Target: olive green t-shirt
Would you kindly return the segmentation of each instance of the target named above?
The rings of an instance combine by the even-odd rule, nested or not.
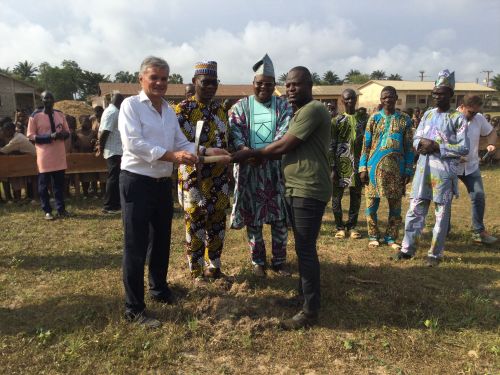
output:
[[[298,147],[284,155],[282,162],[285,180],[286,191],[286,195],[290,196],[316,199],[324,202],[328,202],[331,196],[331,192],[330,171],[328,157],[328,149],[330,141],[330,131],[331,117],[324,105],[317,101],[313,100],[299,109],[289,123],[289,128],[288,133],[302,140]]]

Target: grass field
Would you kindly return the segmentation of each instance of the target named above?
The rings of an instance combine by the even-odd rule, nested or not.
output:
[[[228,230],[223,259],[225,272],[232,277],[230,281],[213,283],[203,288],[195,288],[188,277],[183,252],[183,224],[180,212],[176,213],[173,229],[169,282],[180,299],[177,305],[166,307],[147,301],[148,307],[164,324],[160,330],[150,331],[127,323],[122,319],[123,291],[121,279],[122,234],[120,218],[100,215],[100,201],[69,201],[68,208],[75,216],[69,219],[45,222],[38,207],[7,205],[0,206],[0,374],[13,374],[500,374],[500,260],[499,245],[487,247],[473,243],[470,238],[470,203],[461,185],[461,197],[453,205],[452,233],[447,244],[445,261],[437,268],[423,267],[432,223],[428,224],[415,259],[402,264],[389,261],[390,249],[367,250],[367,239],[334,241],[331,209],[327,208],[318,242],[322,276],[322,311],[319,325],[309,330],[286,332],[278,328],[279,320],[297,313],[296,292],[298,281],[296,259],[290,234],[289,257],[294,274],[290,279],[271,275],[265,280],[256,279],[251,272],[244,231]],[[482,171],[487,194],[486,222],[490,232],[500,234],[500,193],[498,186],[499,168]],[[378,216],[386,217],[387,207],[383,205]],[[361,228],[365,227],[364,214],[361,214]],[[405,198],[403,213],[409,203]]]

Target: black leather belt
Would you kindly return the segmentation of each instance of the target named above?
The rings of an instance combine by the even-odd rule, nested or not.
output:
[[[157,178],[143,175],[134,173],[126,170],[122,170],[121,173],[123,173],[135,178],[158,183],[165,182],[169,182],[171,181],[171,177],[163,177]]]

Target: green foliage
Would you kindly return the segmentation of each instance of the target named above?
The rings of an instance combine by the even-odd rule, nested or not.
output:
[[[12,75],[12,72],[9,67],[5,68],[0,68],[0,73],[10,76]]]
[[[78,91],[78,75],[80,74],[81,70],[76,63],[65,60],[62,67],[52,66],[47,62],[45,62],[39,65],[39,73],[37,80],[40,87],[53,93],[56,100],[70,100],[75,99]]]
[[[278,78],[277,84],[278,83],[280,85],[284,85],[286,81],[287,75],[287,73],[282,73]]]
[[[139,72],[129,73],[131,72],[125,71],[120,71],[115,74],[115,77],[114,82],[117,83],[137,83],[139,82],[138,75],[139,77]]]
[[[330,70],[329,70],[324,73],[322,78],[325,85],[341,85],[342,83],[342,81],[337,74]]]
[[[386,75],[385,71],[381,70],[374,70],[370,75],[370,79],[375,80],[383,80],[387,79],[387,75]]]
[[[313,85],[321,85],[322,83],[322,82],[321,78],[319,74],[315,72],[313,72],[312,74],[311,72],[312,82],[313,80]]]
[[[500,74],[496,74],[491,80],[493,87],[495,90],[500,91]]]
[[[99,82],[111,82],[109,75],[104,75],[99,73],[95,73],[88,71],[82,71],[79,76],[78,95],[81,98],[85,98],[92,95],[97,95],[99,92]]]
[[[389,80],[403,81],[402,80],[402,76],[396,73],[397,74],[391,74],[386,78]]]
[[[32,63],[26,60],[23,62],[19,62],[14,68],[12,72],[16,77],[22,80],[30,81],[34,80],[38,71],[38,68]]]
[[[348,80],[347,82],[353,84],[363,84],[369,81],[370,80],[370,76],[367,74],[359,74],[355,75],[351,75]]]
[[[169,75],[168,83],[178,84],[182,84],[183,83],[183,79],[181,75],[176,73],[173,73]]]

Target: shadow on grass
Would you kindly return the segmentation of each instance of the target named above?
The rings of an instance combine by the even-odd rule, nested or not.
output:
[[[99,296],[79,295],[73,295],[50,298],[39,304],[29,304],[16,309],[0,308],[0,334],[13,335],[20,333],[35,334],[39,329],[63,332],[70,332],[86,326],[91,326],[96,330],[102,330],[109,322],[112,318],[113,314],[109,313],[114,310],[118,311],[121,307],[121,302],[116,298]]]
[[[344,265],[329,263],[321,263],[322,281],[322,305],[320,325],[332,329],[354,329],[391,327],[401,329],[417,329],[428,330],[424,322],[429,319],[436,328],[457,331],[474,327],[480,330],[497,330],[500,313],[495,306],[494,300],[498,295],[498,290],[490,289],[500,277],[500,272],[487,268],[479,270],[460,267],[452,267],[429,268],[416,264],[411,267],[401,267],[389,265],[374,266]],[[196,292],[197,299],[216,299],[214,303],[208,305],[204,312],[217,319],[238,319],[246,315],[252,319],[291,317],[301,308],[301,298],[291,296],[298,285],[298,274],[291,278],[276,277],[264,279],[256,279],[243,274],[236,276],[236,283],[246,282],[248,289],[244,293],[222,291]],[[266,288],[284,291],[289,297],[266,295],[258,292]],[[412,262],[422,261],[418,259]]]
[[[63,255],[20,255],[13,258],[4,256],[0,257],[0,267],[10,268],[13,267],[20,269],[35,270],[45,270],[50,271],[63,269],[66,270],[93,270],[105,268],[117,268],[121,267],[122,258],[122,254],[112,254],[104,253],[84,254],[75,252]]]

